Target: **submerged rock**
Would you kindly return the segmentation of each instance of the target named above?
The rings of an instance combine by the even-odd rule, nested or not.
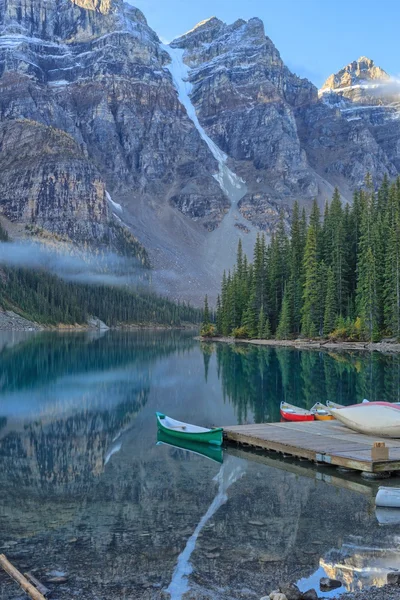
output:
[[[318,595],[315,589],[310,589],[303,593],[301,597],[302,600],[318,600]]]
[[[400,585],[400,572],[392,572],[387,574],[387,583],[390,584]]]
[[[293,583],[288,583],[281,586],[280,587],[280,592],[284,594],[287,598],[287,600],[301,600],[302,596],[302,594],[297,586]]]
[[[269,597],[270,600],[288,600],[286,596],[283,593],[275,591],[276,592],[272,592]]]
[[[320,588],[322,591],[335,589],[341,587],[342,583],[338,580],[334,579],[331,579],[327,577],[324,577],[320,579]]]

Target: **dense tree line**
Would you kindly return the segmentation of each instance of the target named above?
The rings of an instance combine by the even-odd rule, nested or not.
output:
[[[259,236],[255,245],[252,264],[248,261],[239,242],[236,264],[232,272],[224,274],[220,296],[217,301],[215,326],[207,311],[202,332],[241,337],[287,339],[301,335],[308,338],[332,336],[338,338],[377,340],[386,334],[400,339],[400,178],[391,185],[386,177],[377,192],[368,176],[365,189],[355,192],[352,205],[342,203],[337,189],[330,203],[326,204],[323,217],[315,200],[308,220],[304,210],[300,212],[298,203],[294,204],[289,232],[282,214],[276,231],[267,245],[264,235]]]
[[[159,324],[177,327],[183,323],[201,323],[202,310],[196,309],[185,303],[175,303],[165,298],[152,293],[146,288],[131,289],[127,286],[115,287],[103,285],[93,285],[67,282],[43,270],[38,270],[15,268],[1,268],[0,273],[0,307],[17,312],[30,320],[49,325],[86,323],[90,316],[96,316],[110,326],[121,324]]]
[[[149,285],[150,264],[146,252],[129,232],[123,228],[114,224],[114,248],[122,255],[140,262],[142,269],[140,279],[142,283],[135,288],[127,285],[115,286],[74,283],[68,282],[42,269],[32,269],[4,267],[0,268],[0,308],[14,311],[28,319],[46,325],[64,325],[85,324],[89,317],[96,316],[110,326],[121,324],[158,324],[170,326],[178,326],[184,323],[197,324],[201,322],[202,312],[186,303],[175,303],[152,292]],[[0,253],[2,245],[10,241],[9,235],[0,222]],[[102,256],[101,251],[98,255],[98,261],[101,265]],[[134,262],[134,272],[137,273],[137,262]],[[128,263],[123,268],[128,268]]]

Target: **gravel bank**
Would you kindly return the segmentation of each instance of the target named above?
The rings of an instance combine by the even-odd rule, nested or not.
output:
[[[338,597],[341,600],[400,600],[400,585],[387,585],[380,588],[374,588],[374,587],[369,590],[360,591],[355,593],[344,594]]]
[[[308,340],[263,340],[253,339],[249,340],[241,339],[237,339],[230,337],[215,337],[213,338],[198,338],[203,341],[207,341],[234,344],[247,344],[263,346],[286,347],[293,347],[297,349],[314,349],[325,350],[370,351],[378,351],[384,353],[400,353],[400,343],[386,342],[373,343],[361,342],[339,342]]]
[[[18,315],[12,311],[4,311],[0,309],[0,330],[7,331],[39,331],[43,329],[41,326],[22,317]]]

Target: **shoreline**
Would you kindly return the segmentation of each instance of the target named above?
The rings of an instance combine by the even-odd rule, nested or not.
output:
[[[120,330],[195,330],[199,330],[199,325],[188,323],[180,325],[170,325],[155,323],[120,323],[114,326],[108,326],[102,321],[96,317],[90,318],[87,323],[81,324],[77,323],[73,325],[60,323],[56,325],[48,325],[31,321],[12,311],[5,311],[0,308],[0,332],[43,332],[47,331],[60,332],[78,332],[97,331]]]
[[[230,344],[247,344],[259,346],[282,347],[289,347],[302,350],[323,350],[332,351],[339,350],[390,353],[400,353],[400,343],[394,342],[333,342],[329,340],[279,340],[271,339],[267,340],[257,339],[238,339],[231,337],[206,337],[198,336],[197,339],[203,342],[216,342]]]
[[[341,595],[335,598],[335,600],[397,600],[400,596],[400,586],[395,584],[386,584],[381,587],[372,587],[366,590],[362,590],[355,592],[348,592]]]

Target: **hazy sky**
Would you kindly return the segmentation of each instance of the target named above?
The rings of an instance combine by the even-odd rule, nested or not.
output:
[[[150,26],[164,39],[169,41],[190,29],[198,22],[211,16],[216,16],[226,22],[232,22],[238,18],[260,17],[264,21],[266,33],[276,45],[287,65],[300,76],[307,77],[319,87],[330,74],[363,55],[372,59],[392,75],[398,76],[400,72],[400,59],[398,51],[398,42],[400,15],[400,0],[214,0],[129,0],[131,4],[141,9],[145,14]]]

